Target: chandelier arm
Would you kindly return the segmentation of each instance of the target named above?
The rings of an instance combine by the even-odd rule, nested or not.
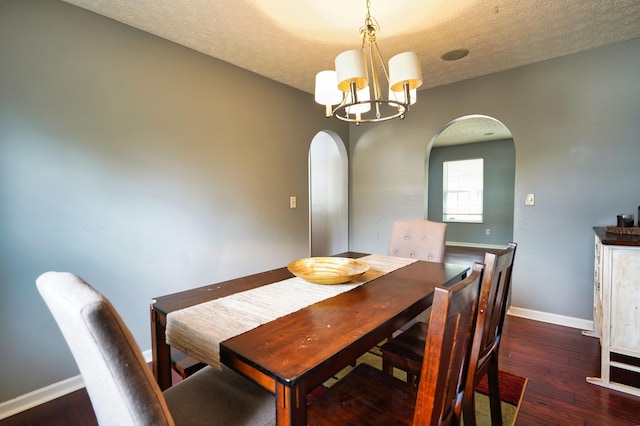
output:
[[[376,101],[359,101],[359,104],[375,104],[380,107],[385,106],[389,109],[394,109],[393,113],[389,112],[384,114],[381,113],[380,116],[365,116],[364,113],[357,116],[350,116],[346,109],[357,104],[350,103],[343,105],[338,105],[333,111],[334,117],[343,121],[354,123],[356,124],[361,123],[370,123],[386,121],[397,118],[403,119],[407,110],[404,104],[396,101],[384,100],[380,100]]]
[[[385,77],[388,84],[389,86],[390,84],[390,79],[388,71],[386,65],[385,66],[386,63],[382,55],[378,45],[376,42],[375,47],[378,59],[380,61],[381,67],[384,72]]]
[[[374,54],[374,45],[369,45],[369,58],[371,70],[372,78],[371,86],[373,87],[373,99],[377,100],[381,99],[381,93],[379,80],[378,69],[376,61]]]
[[[404,94],[404,99],[407,106],[408,107],[409,106],[411,102],[410,93],[410,86],[408,82],[406,82],[403,84]]]
[[[357,104],[358,103],[357,90],[356,82],[354,81],[353,80],[350,84],[350,89],[352,102],[353,104]]]

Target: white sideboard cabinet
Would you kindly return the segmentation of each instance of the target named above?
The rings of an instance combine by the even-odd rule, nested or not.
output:
[[[640,236],[606,232],[606,228],[594,226],[595,236],[594,282],[594,335],[600,339],[601,353],[601,377],[587,377],[587,382],[635,395],[640,396],[640,358]]]

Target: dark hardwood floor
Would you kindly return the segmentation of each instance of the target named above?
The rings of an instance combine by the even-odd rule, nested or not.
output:
[[[586,376],[600,376],[600,349],[598,339],[581,335],[581,330],[513,317],[508,317],[503,334],[504,339],[501,345],[500,368],[530,378],[516,424],[520,426],[547,425],[640,425],[640,398],[587,383]]]
[[[522,404],[516,422],[516,426],[565,425],[640,425],[640,398],[586,383],[585,377],[590,376],[599,376],[599,343],[597,339],[583,336],[580,330],[515,317],[507,316],[500,353],[500,368],[525,377],[529,379]],[[0,426],[35,425],[57,426],[80,425],[95,425],[96,421],[86,392],[81,390],[0,421]],[[478,250],[465,249],[450,252],[446,261],[458,263],[466,257],[467,261],[481,259],[482,255]]]

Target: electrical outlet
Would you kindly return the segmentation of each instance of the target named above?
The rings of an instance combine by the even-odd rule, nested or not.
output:
[[[488,237],[491,233],[491,231],[488,227],[485,231],[485,233]]]
[[[295,209],[297,206],[297,201],[296,196],[290,196],[290,207],[291,209]]]
[[[535,205],[535,197],[534,193],[530,193],[526,195],[525,204],[527,206],[531,206]]]

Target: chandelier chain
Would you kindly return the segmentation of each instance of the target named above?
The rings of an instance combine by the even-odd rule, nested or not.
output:
[[[378,21],[371,15],[370,8],[370,0],[366,0],[367,13],[364,22],[364,26],[360,27],[360,32],[362,36],[362,45],[361,50],[363,49],[367,41],[371,44],[376,43],[376,34],[380,28]]]

